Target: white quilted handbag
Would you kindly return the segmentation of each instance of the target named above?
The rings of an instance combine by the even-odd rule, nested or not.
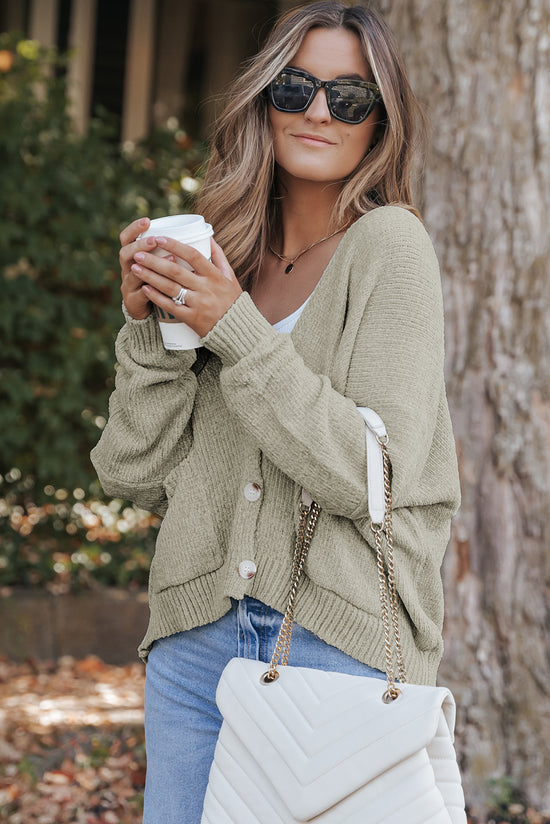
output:
[[[287,666],[294,613],[295,596],[319,512],[319,506],[303,493],[294,558],[290,597],[269,669],[260,661],[235,658],[224,668],[215,697],[223,719],[209,778],[201,824],[304,824],[308,822],[335,824],[466,824],[463,793],[453,743],[456,704],[448,688],[407,685],[399,637],[397,597],[394,578],[390,480],[386,430],[379,416],[369,409],[360,410],[367,424],[367,464],[369,484],[369,509],[376,542],[382,612],[385,630],[387,685],[380,679]],[[397,680],[394,675],[393,651],[397,664]],[[382,533],[386,538],[383,552]]]

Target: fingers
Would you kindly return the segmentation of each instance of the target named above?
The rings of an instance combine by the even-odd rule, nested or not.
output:
[[[124,246],[136,240],[140,234],[148,228],[150,224],[150,219],[146,217],[134,221],[122,230],[119,237],[121,245]]]
[[[184,260],[196,271],[191,271],[185,266],[148,253],[136,253],[136,261],[132,266],[132,271],[143,281],[142,292],[152,302],[188,325],[201,336],[206,335],[226,312],[242,292],[241,288],[223,252],[218,245],[212,247],[213,261],[211,262],[194,248],[169,239],[158,238],[159,245],[179,258]],[[175,304],[173,298],[177,296],[182,287],[188,290],[185,296],[185,304],[181,305]]]
[[[213,274],[216,268],[208,258],[204,256],[201,252],[193,247],[168,237],[156,237],[157,246],[171,253],[183,260],[195,271],[199,274]]]
[[[130,315],[135,319],[144,319],[150,314],[151,308],[151,304],[148,297],[144,291],[142,281],[137,281],[137,284],[129,284],[129,279],[125,278],[121,285],[121,292],[125,306]]]
[[[148,283],[160,291],[171,297],[177,294],[182,286],[196,290],[200,287],[201,276],[175,261],[173,256],[167,256],[163,257],[144,252],[137,252],[134,257],[135,261],[131,266],[130,271],[134,276]]]
[[[121,247],[119,254],[119,259],[123,277],[128,274],[132,262],[137,251],[153,251],[156,247],[156,240],[153,236],[136,240]]]
[[[216,241],[211,237],[211,258],[213,265],[217,267],[225,277],[232,281],[235,277],[234,273],[222,249]]]
[[[182,287],[182,284],[171,279],[163,277],[152,271],[142,269],[138,274],[140,281],[140,285],[144,284],[158,292],[166,296],[170,299],[177,296]],[[182,288],[189,288],[188,285]],[[136,265],[132,267],[134,269]]]
[[[120,233],[122,246],[120,257],[123,279],[122,291],[126,307],[134,318],[146,317],[150,312],[152,302],[189,325],[201,336],[205,335],[226,312],[242,291],[233,271],[222,249],[215,241],[211,241],[211,261],[193,247],[166,237],[137,238],[146,227],[144,223],[136,221]],[[189,290],[183,305],[175,304],[173,300],[179,293],[182,287]]]
[[[134,255],[137,251],[146,249],[153,250],[156,246],[155,237],[139,238],[140,234],[148,229],[150,225],[150,219],[146,217],[134,221],[121,231],[120,236],[121,249],[119,255],[122,276],[121,291],[125,307],[131,316],[136,319],[144,319],[151,313],[151,303],[143,289],[144,283],[137,273],[131,271],[131,265],[134,259]]]
[[[188,318],[189,314],[192,310],[188,301],[192,301],[194,294],[191,290],[187,289],[185,296],[185,303],[178,304],[174,302],[173,298],[178,296],[181,289],[174,284],[171,291],[175,293],[168,295],[151,285],[147,284],[143,286],[143,291],[149,300],[183,322],[188,322]]]
[[[121,269],[123,279],[131,276],[131,272],[130,268],[134,259],[134,255],[139,251],[153,251],[157,245],[155,236],[140,237],[140,234],[150,226],[151,220],[146,217],[133,222],[120,233],[121,248],[119,254],[119,258]],[[131,284],[135,281],[131,278]]]

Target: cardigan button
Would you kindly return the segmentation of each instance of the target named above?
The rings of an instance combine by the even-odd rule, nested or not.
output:
[[[259,485],[255,483],[247,483],[244,488],[244,494],[246,499],[251,502],[255,502],[260,498],[261,494],[261,489]]]
[[[257,569],[256,565],[253,561],[249,560],[245,560],[240,563],[238,568],[240,576],[244,579],[250,579],[254,577],[256,573]]]

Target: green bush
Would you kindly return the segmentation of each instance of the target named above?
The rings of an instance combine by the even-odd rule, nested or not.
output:
[[[88,456],[105,422],[114,373],[114,339],[122,321],[118,257],[118,233],[125,224],[142,215],[156,216],[190,211],[205,155],[204,147],[193,143],[176,122],[150,136],[144,143],[119,145],[107,117],[95,118],[85,136],[76,133],[68,113],[65,75],[66,59],[34,42],[0,34],[0,165],[2,169],[0,255],[1,300],[0,327],[0,500],[8,501],[5,511],[48,503],[47,487],[69,491],[82,488],[87,496],[102,497]],[[9,515],[0,513],[0,530],[21,547],[21,537]]]
[[[71,491],[45,486],[46,501],[41,506],[29,501],[22,503],[21,485],[15,482],[6,496],[0,500],[0,518],[3,524],[0,546],[0,589],[16,586],[41,586],[56,594],[102,585],[129,588],[141,588],[147,584],[148,572],[159,522],[157,517],[119,500],[89,499],[81,487]]]
[[[117,256],[119,229],[135,217],[189,211],[191,195],[179,184],[183,177],[193,181],[203,154],[178,129],[155,135],[144,145],[121,148],[111,137],[105,122],[95,120],[86,136],[77,135],[67,114],[63,59],[27,40],[13,44],[5,34],[0,41],[0,51],[13,57],[10,69],[0,74],[0,163],[3,171],[0,204],[4,224],[0,238],[0,265],[4,310],[0,315],[2,358],[0,398],[0,471],[3,475],[13,467],[34,478],[39,486],[49,483],[68,488],[87,486],[93,477],[87,454],[104,422],[113,374],[113,340],[121,321]]]
[[[506,824],[543,824],[548,820],[528,806],[525,794],[519,787],[514,779],[509,776],[502,777],[489,780],[487,785],[489,790],[487,815],[489,821],[502,822]]]

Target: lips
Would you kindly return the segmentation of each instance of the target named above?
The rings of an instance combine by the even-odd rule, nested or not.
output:
[[[325,138],[320,135],[309,133],[300,133],[298,134],[294,134],[293,136],[300,141],[309,145],[315,145],[319,146],[324,145],[334,145],[331,141]]]

